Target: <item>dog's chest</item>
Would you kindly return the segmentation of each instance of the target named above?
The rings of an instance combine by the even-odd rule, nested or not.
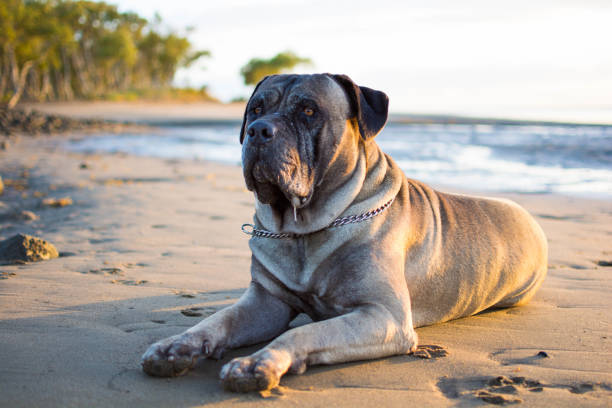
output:
[[[320,317],[326,317],[339,314],[344,310],[343,302],[339,302],[336,295],[336,269],[337,263],[334,262],[334,253],[337,246],[334,241],[324,233],[320,233],[313,236],[290,239],[275,239],[255,238],[250,240],[249,244],[254,256],[262,265],[265,269],[265,273],[271,275],[266,281],[271,282],[277,282],[275,290],[285,291],[287,296],[285,300],[291,302],[290,298],[301,304],[294,306],[311,308],[311,312]]]
[[[333,253],[333,248],[323,245],[309,237],[297,237],[299,238],[283,239],[253,238],[249,243],[253,254],[258,260],[271,274],[288,288],[297,292],[306,292],[314,289],[318,286],[316,276],[323,261]]]

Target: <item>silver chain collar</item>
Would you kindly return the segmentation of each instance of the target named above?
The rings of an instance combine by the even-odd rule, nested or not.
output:
[[[320,230],[305,234],[287,233],[276,233],[269,231],[255,228],[254,224],[243,224],[241,229],[245,234],[257,237],[278,239],[287,238],[295,238],[312,234],[330,228],[342,226],[348,224],[361,222],[377,216],[383,212],[392,204],[395,199],[395,196],[380,207],[358,215],[352,215],[338,218],[332,222],[329,226]]]

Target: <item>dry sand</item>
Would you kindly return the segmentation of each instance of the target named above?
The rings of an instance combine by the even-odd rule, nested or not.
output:
[[[62,115],[80,119],[103,119],[124,122],[143,122],[150,123],[171,121],[179,123],[184,122],[229,120],[237,121],[242,119],[246,103],[239,103],[223,104],[211,102],[189,102],[183,103],[161,102],[157,103],[151,102],[144,102],[76,101],[74,102],[35,103],[21,103],[20,107],[27,110],[32,109],[48,114]]]
[[[0,320],[0,406],[116,407],[157,406],[189,407],[207,404],[214,406],[370,406],[467,407],[522,400],[522,406],[612,406],[612,267],[598,265],[612,260],[612,202],[547,195],[503,195],[524,205],[542,225],[550,241],[550,265],[548,279],[528,306],[482,313],[476,316],[417,330],[422,344],[444,345],[449,356],[429,359],[405,356],[330,366],[310,367],[305,374],[284,376],[281,387],[264,400],[259,394],[240,395],[222,391],[218,379],[219,368],[233,356],[250,353],[258,347],[233,351],[221,361],[203,361],[185,377],[166,379],[147,377],[139,368],[140,357],[150,343],[190,327],[203,317],[237,300],[249,281],[248,237],[240,232],[240,224],[252,220],[253,196],[244,189],[240,168],[198,161],[153,159],[119,155],[89,155],[70,153],[62,147],[65,137],[37,138],[23,137],[0,154],[0,173],[7,187],[0,200],[0,239],[22,232],[54,242],[62,255],[58,259],[29,264],[0,266]],[[42,207],[42,199],[70,197],[74,204],[62,207]],[[30,210],[41,218],[28,222],[11,215],[14,210]]]

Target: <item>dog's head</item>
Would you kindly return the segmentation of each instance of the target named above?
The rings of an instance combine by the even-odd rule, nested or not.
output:
[[[382,92],[355,85],[351,79],[344,75],[316,74],[312,75],[275,75],[264,78],[256,87],[247,105],[240,134],[244,178],[248,189],[254,191],[258,200],[282,210],[290,206],[301,208],[307,206],[325,174],[325,170],[336,155],[347,126],[353,126],[358,137],[365,142],[374,138],[386,124],[388,109],[388,97]]]

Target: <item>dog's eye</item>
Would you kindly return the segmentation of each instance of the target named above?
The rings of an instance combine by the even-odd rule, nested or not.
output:
[[[303,111],[305,115],[310,116],[312,116],[314,114],[314,110],[310,108],[305,108]]]
[[[254,113],[257,115],[258,115],[262,112],[262,108],[261,107],[257,107],[254,109]]]

